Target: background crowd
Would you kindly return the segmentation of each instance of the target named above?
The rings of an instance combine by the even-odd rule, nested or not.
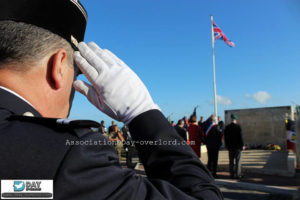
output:
[[[217,172],[219,152],[220,148],[224,143],[229,152],[229,159],[230,161],[229,166],[231,178],[241,178],[241,152],[243,148],[244,144],[242,136],[242,131],[240,127],[237,122],[237,115],[233,114],[232,113],[231,118],[232,122],[225,127],[225,125],[220,116],[211,115],[209,118],[204,121],[204,117],[201,116],[199,121],[197,121],[196,110],[195,108],[193,113],[188,120],[186,117],[178,121],[177,125],[172,124],[180,135],[185,139],[192,148],[199,158],[201,158],[201,146],[206,145],[208,161],[207,162],[207,167],[215,178],[217,177]]]
[[[201,146],[206,146],[208,159],[207,163],[207,167],[215,178],[217,177],[217,172],[219,152],[221,146],[225,146],[228,150],[229,159],[230,161],[229,166],[231,178],[241,178],[241,154],[244,145],[241,128],[237,122],[237,115],[233,114],[231,116],[232,122],[226,126],[220,116],[211,115],[206,121],[202,115],[198,122],[195,108],[194,111],[190,118],[184,117],[175,124],[174,121],[170,121],[171,125],[175,128],[177,132],[191,147],[198,157],[201,159]],[[126,165],[130,168],[134,168],[135,164],[132,163],[132,158],[136,151],[135,150],[129,130],[127,126],[120,128],[116,125],[115,121],[112,121],[111,125],[107,128],[105,126],[104,121],[101,121],[100,126],[98,131],[107,137],[110,141],[114,142],[115,147],[121,161],[121,155],[125,150],[126,158]]]

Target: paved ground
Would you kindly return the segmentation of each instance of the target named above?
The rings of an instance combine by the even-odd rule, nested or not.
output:
[[[253,150],[243,151],[242,156],[242,167],[243,177],[239,180],[234,180],[230,179],[229,168],[228,151],[222,150],[219,155],[218,175],[220,180],[219,184],[223,193],[225,198],[230,199],[259,199],[273,200],[280,199],[285,200],[300,199],[300,171],[297,171],[296,175],[292,177],[288,169],[288,152],[282,151]],[[201,160],[205,165],[207,162],[207,155],[205,151],[201,156]],[[224,182],[229,184],[223,184]],[[243,183],[243,187],[239,187],[242,185]],[[298,189],[299,193],[296,193]]]
[[[234,180],[230,179],[228,167],[228,152],[224,150],[225,151],[220,151],[219,159],[218,174],[219,178],[216,181],[220,188],[226,200],[296,200],[294,199],[300,200],[300,171],[297,172],[295,177],[286,177],[275,175],[269,175],[263,173],[266,172],[271,171],[275,173],[287,170],[287,152],[279,152],[259,150],[244,151],[242,156],[243,176],[240,180]],[[136,172],[140,175],[145,176],[142,165],[138,165]],[[201,160],[205,165],[207,162],[207,157],[205,151],[201,156]],[[138,162],[138,158],[134,158],[134,162]],[[125,164],[125,159],[121,161],[124,166]]]
[[[288,171],[287,160],[287,152],[282,151],[278,152],[265,150],[250,150],[242,152],[242,167],[243,177],[238,181],[253,183],[262,184],[286,188],[300,189],[300,176],[299,172],[293,177],[289,177],[290,173],[286,174],[289,176],[281,176],[285,174],[283,173]],[[224,179],[229,179],[229,168],[228,151],[224,150],[219,152],[218,173],[219,178]],[[202,152],[201,156],[201,160],[205,165],[207,162],[207,154]]]
[[[281,175],[280,174],[288,171],[287,159],[288,157],[288,152],[284,151],[278,151],[280,152],[265,150],[248,150],[242,152],[242,171],[245,173],[256,173],[276,175]],[[228,151],[226,150],[222,150],[219,152],[218,171],[229,171],[228,167],[229,163],[228,156]],[[205,152],[201,154],[201,160],[203,163],[207,163],[207,153]]]
[[[272,194],[268,192],[263,192],[249,189],[245,189],[237,187],[229,186],[220,186],[220,188],[223,194],[225,200],[291,200],[294,198],[293,197],[289,195],[277,194]]]

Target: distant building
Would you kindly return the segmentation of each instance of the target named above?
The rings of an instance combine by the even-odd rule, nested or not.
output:
[[[293,106],[281,106],[279,107],[252,108],[250,109],[226,110],[225,113],[225,124],[228,125],[231,121],[230,117],[233,112],[238,116],[238,122],[241,126],[245,145],[246,144],[251,145],[255,144],[260,145],[275,144],[279,145],[284,149],[286,149],[286,137],[287,139],[285,122],[286,118],[286,114],[293,116]]]

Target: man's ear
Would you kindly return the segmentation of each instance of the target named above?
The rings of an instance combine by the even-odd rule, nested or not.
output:
[[[47,78],[48,82],[52,88],[57,90],[58,89],[62,88],[63,84],[64,70],[64,66],[67,61],[67,53],[65,49],[60,49],[50,57],[47,64]]]

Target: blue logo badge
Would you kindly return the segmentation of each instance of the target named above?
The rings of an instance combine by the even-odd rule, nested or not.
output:
[[[23,191],[25,187],[25,185],[23,181],[14,181],[14,191]]]

